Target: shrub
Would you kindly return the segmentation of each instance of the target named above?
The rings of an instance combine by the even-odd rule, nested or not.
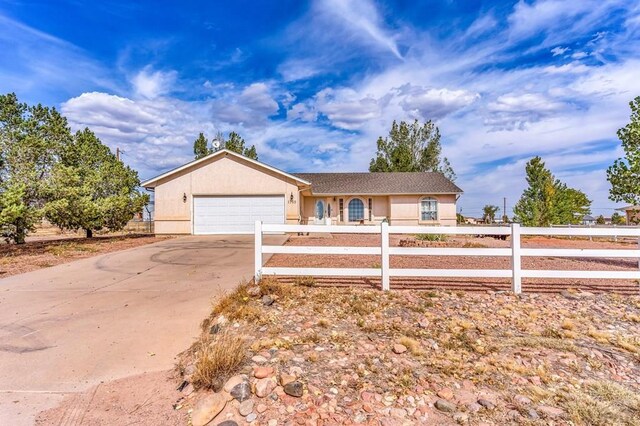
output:
[[[214,336],[204,333],[194,347],[194,351],[196,356],[195,369],[192,379],[194,386],[198,388],[207,388],[219,391],[227,379],[238,371],[246,359],[247,347],[244,341],[239,337],[234,335],[227,331],[223,331]]]
[[[444,234],[418,234],[414,237],[418,240],[425,241],[439,242],[442,242],[447,240],[447,236]]]
[[[294,281],[296,285],[300,286],[309,287],[314,287],[316,284],[315,278],[312,276],[300,276],[302,277],[297,277]]]

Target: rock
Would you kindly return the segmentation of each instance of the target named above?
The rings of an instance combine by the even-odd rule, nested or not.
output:
[[[247,293],[249,296],[256,297],[260,295],[261,291],[260,287],[258,286],[251,286],[247,288]]]
[[[271,367],[265,366],[261,366],[263,367],[255,367],[254,370],[254,377],[258,379],[262,379],[268,377],[274,373],[274,369]]]
[[[470,413],[476,413],[482,409],[482,406],[478,403],[475,402],[467,404],[467,408]]]
[[[574,293],[567,290],[562,290],[561,293],[561,295],[568,299],[575,300],[580,299],[580,297],[579,295]]]
[[[468,416],[466,413],[460,412],[456,412],[453,416],[453,420],[460,424],[466,423],[468,420]]]
[[[491,410],[495,408],[495,404],[487,399],[481,398],[479,399],[478,399],[477,403],[483,407],[489,410]]]
[[[405,346],[401,344],[394,344],[392,349],[394,353],[398,354],[402,354],[406,352],[407,350],[406,346]]]
[[[274,302],[275,301],[273,297],[269,295],[264,295],[262,298],[262,302],[264,306],[271,306]]]
[[[287,385],[287,384],[292,382],[296,380],[296,376],[294,375],[281,374],[280,377],[280,384],[283,386]]]
[[[260,355],[256,355],[251,358],[252,361],[259,364],[263,364],[267,362],[268,360],[264,356]]]
[[[251,397],[251,389],[250,385],[247,381],[243,381],[233,387],[230,392],[230,395],[241,403],[247,400]]]
[[[250,399],[247,399],[241,403],[238,409],[239,412],[244,418],[253,412],[254,405],[254,401]]]
[[[527,417],[533,420],[535,420],[539,419],[539,416],[535,409],[530,409],[528,410],[527,411]]]
[[[253,413],[250,413],[246,418],[247,422],[251,423],[257,419],[257,414]]]
[[[434,406],[439,410],[444,412],[448,412],[450,413],[456,411],[456,405],[452,403],[442,399],[438,399],[435,403]]]
[[[242,381],[247,381],[247,380],[246,376],[242,375],[236,375],[227,380],[228,381],[224,384],[223,389],[227,392],[231,392],[232,389],[238,384],[244,382]]]
[[[227,420],[217,424],[219,425],[216,426],[238,426],[238,423],[232,420]]]
[[[428,328],[430,323],[429,322],[427,319],[421,319],[418,323],[418,325],[419,327],[424,329]]]
[[[266,404],[261,403],[257,405],[256,410],[259,414],[261,414],[265,412],[268,408]]]
[[[226,396],[222,393],[214,393],[206,396],[198,401],[193,410],[191,417],[193,426],[204,426],[216,417],[224,408],[227,402]]]
[[[522,395],[517,395],[514,398],[514,400],[517,404],[522,405],[529,405],[531,404],[531,400],[527,397]]]
[[[437,392],[437,395],[441,398],[448,400],[449,400],[453,399],[454,393],[453,395],[453,391],[449,388],[443,388]]]
[[[270,378],[264,378],[256,381],[255,386],[255,393],[257,397],[263,398],[267,396],[275,389],[276,385],[275,381]]]
[[[304,387],[302,383],[298,381],[293,381],[283,386],[284,392],[288,395],[295,397],[301,397],[303,394],[303,389]]]
[[[564,415],[564,411],[562,409],[549,406],[542,405],[537,407],[537,410],[542,413],[545,417],[552,418],[560,417]]]

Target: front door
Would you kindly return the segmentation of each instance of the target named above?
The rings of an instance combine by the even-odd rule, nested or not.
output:
[[[315,204],[315,219],[314,223],[319,225],[320,224],[325,224],[325,205],[324,201],[320,200],[317,200]]]

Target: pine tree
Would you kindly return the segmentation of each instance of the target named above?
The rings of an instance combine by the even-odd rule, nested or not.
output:
[[[631,113],[630,122],[624,127],[618,130],[617,135],[622,143],[622,147],[625,153],[625,157],[617,159],[614,163],[607,171],[607,178],[611,185],[610,194],[609,198],[613,201],[620,202],[625,202],[634,205],[640,205],[640,95],[630,102]]]
[[[193,149],[196,160],[204,157],[212,153],[212,149],[209,148],[207,139],[203,133],[199,133],[198,138],[194,142]]]

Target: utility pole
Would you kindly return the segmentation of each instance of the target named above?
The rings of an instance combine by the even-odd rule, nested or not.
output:
[[[504,197],[503,200],[503,223],[506,223],[508,218],[507,214],[506,205],[506,197]]]
[[[118,146],[116,149],[116,157],[119,162],[120,160],[120,150]]]

